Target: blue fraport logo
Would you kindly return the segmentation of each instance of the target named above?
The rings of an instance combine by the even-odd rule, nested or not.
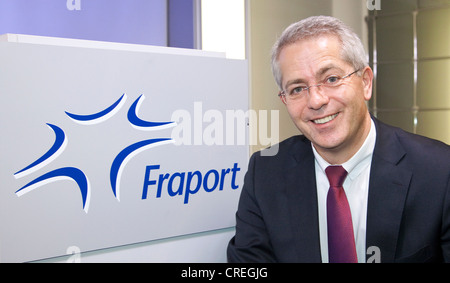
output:
[[[91,190],[88,177],[80,169],[72,167],[64,167],[44,174],[30,182],[15,192],[19,197],[35,189],[56,181],[67,180],[74,181],[80,189],[84,212],[88,212],[90,201],[90,194]],[[132,144],[121,151],[115,158],[110,169],[110,182],[113,194],[120,202],[120,179],[123,170],[129,160],[141,152],[150,148],[174,142],[171,138],[158,138],[145,140]],[[48,127],[55,133],[55,141],[49,150],[43,155],[31,164],[14,174],[15,179],[22,178],[46,166],[58,157],[65,149],[68,143],[68,139],[63,129],[55,125],[47,123]],[[70,119],[77,123],[84,125],[94,125],[106,121],[117,113],[124,105],[127,99],[126,94],[123,94],[117,101],[107,108],[97,113],[88,115],[81,115],[65,112]],[[176,126],[176,122],[157,122],[145,121],[139,118],[138,114],[139,108],[146,96],[140,95],[130,107],[127,116],[129,121],[134,128],[141,130],[155,130],[168,128]]]

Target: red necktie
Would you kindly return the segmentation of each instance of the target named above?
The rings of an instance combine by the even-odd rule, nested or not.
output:
[[[344,181],[347,175],[347,171],[341,166],[328,166],[325,171],[330,184],[330,188],[327,197],[327,219],[328,241],[329,263],[357,263],[357,257],[350,209],[343,186]]]

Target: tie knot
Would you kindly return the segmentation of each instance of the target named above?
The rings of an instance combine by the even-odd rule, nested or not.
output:
[[[341,166],[330,166],[325,169],[325,171],[331,187],[342,187],[342,186],[347,175],[348,174],[346,170]]]

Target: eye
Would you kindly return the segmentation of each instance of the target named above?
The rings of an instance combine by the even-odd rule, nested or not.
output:
[[[305,90],[306,90],[306,87],[304,86],[296,86],[298,87],[294,87],[289,93],[290,96],[296,96],[300,94]]]
[[[332,76],[328,77],[325,81],[325,83],[329,85],[333,85],[338,83],[340,79],[340,77],[336,76]]]

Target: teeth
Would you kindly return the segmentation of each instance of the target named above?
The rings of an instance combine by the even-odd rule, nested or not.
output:
[[[313,120],[314,123],[319,124],[323,124],[328,122],[334,119],[338,116],[338,113],[327,117],[315,120]]]

